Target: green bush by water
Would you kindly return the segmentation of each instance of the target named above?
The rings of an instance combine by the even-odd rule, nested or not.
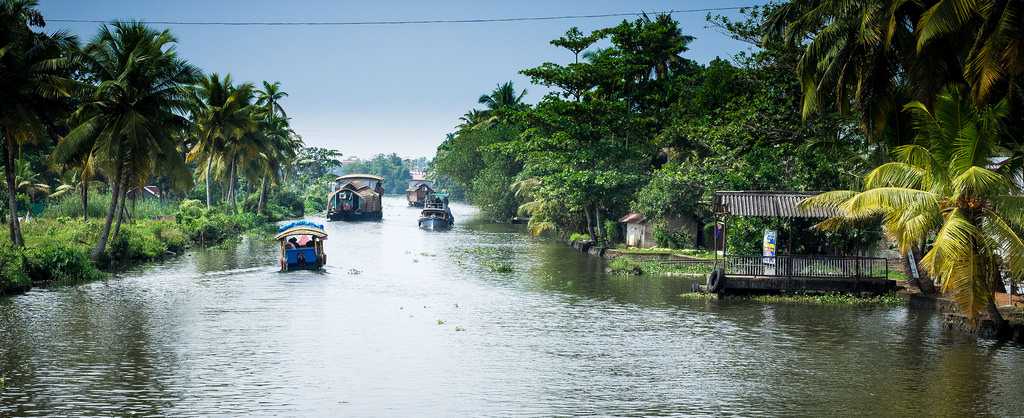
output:
[[[61,203],[48,209],[44,216],[21,224],[27,247],[21,249],[0,243],[0,294],[9,294],[26,290],[35,284],[51,283],[68,284],[83,282],[102,278],[104,274],[88,257],[98,240],[104,221],[99,215],[87,221],[82,221],[80,206],[77,213],[71,209],[73,205]],[[129,264],[154,260],[178,253],[193,244],[208,245],[239,236],[246,231],[269,225],[266,219],[251,213],[229,214],[217,209],[207,209],[201,201],[187,200],[171,207],[167,204],[154,202],[137,206],[135,221],[124,221],[117,235],[111,237],[104,254],[100,257],[99,266],[122,267]],[[0,242],[10,242],[5,229],[0,235]],[[68,213],[75,216],[57,216],[62,213]]]

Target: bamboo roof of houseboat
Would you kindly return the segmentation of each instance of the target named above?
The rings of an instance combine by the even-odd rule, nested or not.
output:
[[[335,181],[354,180],[362,180],[369,179],[379,181],[384,181],[383,177],[378,176],[369,174],[348,174],[337,177]]]

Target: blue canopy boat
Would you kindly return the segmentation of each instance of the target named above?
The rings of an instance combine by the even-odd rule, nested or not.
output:
[[[275,237],[280,243],[281,255],[279,261],[282,272],[291,270],[304,269],[317,270],[322,268],[326,263],[326,255],[323,249],[323,241],[327,239],[327,234],[324,230],[323,225],[303,220],[289,223],[279,227],[278,233]]]

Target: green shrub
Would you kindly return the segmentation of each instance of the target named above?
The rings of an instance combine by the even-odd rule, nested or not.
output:
[[[116,263],[121,265],[124,261],[137,260],[151,260],[163,256],[168,250],[167,245],[157,237],[146,223],[137,224],[122,224],[119,234],[111,238],[107,248],[107,256]]]
[[[694,241],[692,236],[687,231],[683,230],[669,231],[665,226],[655,226],[653,233],[654,238],[659,247],[662,247],[676,249],[692,247]]]
[[[603,221],[603,229],[605,236],[605,240],[610,243],[618,242],[622,239],[618,222],[613,219],[608,219]]]
[[[48,241],[41,244],[25,248],[23,252],[24,256],[24,272],[32,282],[52,282],[70,284],[103,278],[103,273],[98,270],[89,258],[88,247],[67,244],[63,242]]]
[[[15,293],[26,290],[31,286],[31,280],[25,271],[22,250],[5,243],[0,245],[0,295]]]
[[[577,233],[572,233],[569,238],[570,243],[571,242],[579,242],[590,241],[591,237],[587,234]]]

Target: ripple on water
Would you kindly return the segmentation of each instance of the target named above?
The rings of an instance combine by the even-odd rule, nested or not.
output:
[[[680,300],[677,296],[691,287],[687,280],[605,276],[602,261],[581,255],[560,244],[529,238],[514,227],[472,222],[473,209],[456,205],[457,226],[448,233],[428,233],[415,228],[416,212],[399,199],[387,199],[383,223],[328,223],[330,264],[325,272],[276,273],[276,244],[250,239],[139,268],[112,279],[69,288],[40,289],[0,301],[0,368],[6,386],[0,392],[0,415],[535,415],[1011,415],[1019,412],[1017,399],[1024,399],[1024,352],[1018,347],[980,342],[943,330],[932,312],[903,308],[859,308]],[[506,263],[512,271],[497,272],[494,263]]]

